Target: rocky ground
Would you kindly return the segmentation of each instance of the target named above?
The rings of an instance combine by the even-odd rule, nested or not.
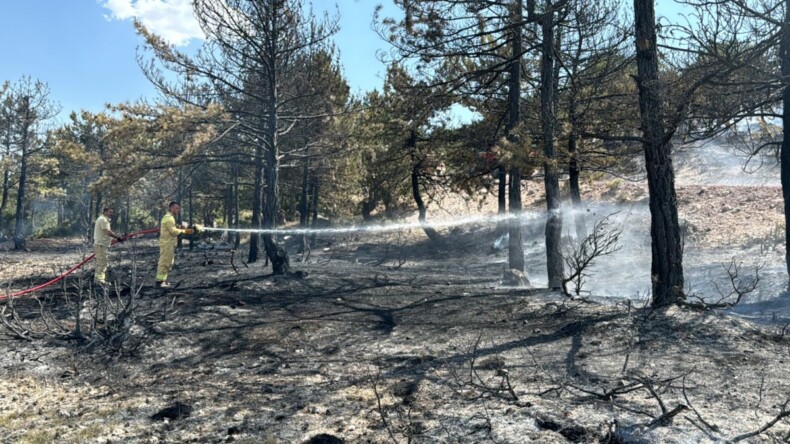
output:
[[[245,265],[228,251],[184,251],[173,274],[177,288],[164,292],[145,287],[137,293],[137,282],[150,285],[156,250],[153,239],[130,242],[116,249],[113,277],[120,285],[106,294],[89,288],[90,272],[76,273],[65,285],[3,307],[7,323],[0,344],[0,442],[238,442],[261,443],[344,442],[548,443],[577,442],[783,442],[790,433],[789,413],[790,329],[782,322],[754,322],[730,313],[682,308],[654,311],[625,294],[606,303],[575,300],[538,288],[510,288],[499,285],[507,253],[491,250],[495,237],[491,226],[479,225],[446,232],[448,246],[437,249],[416,232],[322,238],[306,262],[291,261],[301,276],[275,277],[261,264]],[[687,250],[781,255],[781,191],[768,187],[683,186],[678,188],[681,218],[687,221]],[[47,279],[85,255],[78,241],[36,240],[27,252],[0,252],[0,281],[5,289],[19,289]],[[644,185],[612,181],[585,188],[587,201],[644,205]],[[543,205],[536,190],[525,198],[537,210]],[[774,293],[763,298],[782,302],[782,296]],[[74,339],[77,324],[83,338]],[[131,291],[132,275],[140,277]]]

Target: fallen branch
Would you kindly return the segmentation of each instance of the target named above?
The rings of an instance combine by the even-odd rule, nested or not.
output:
[[[568,383],[565,385],[604,401],[612,401],[615,397],[635,391],[639,390],[645,386],[641,381],[635,381],[625,385],[608,390],[602,393],[597,391],[588,389]]]
[[[0,320],[10,333],[13,336],[19,339],[30,341],[35,340],[30,335],[30,330],[25,328],[19,319],[15,309],[13,307],[10,302],[12,300],[8,300],[8,304],[0,308]],[[10,309],[9,314],[6,316],[6,311]]]
[[[734,443],[746,440],[753,437],[761,434],[766,431],[772,427],[778,422],[786,417],[790,416],[790,410],[787,410],[788,404],[790,403],[790,399],[787,399],[782,405],[779,413],[770,421],[758,429],[751,432],[745,433],[737,436],[733,438],[730,442]]]
[[[230,253],[231,253],[230,258],[230,264],[234,271],[238,276],[239,272],[235,265],[234,260],[236,250],[231,250]]]
[[[680,404],[671,410],[666,412],[649,423],[647,424],[647,428],[650,429],[661,426],[665,426],[670,424],[675,416],[689,408],[685,404]]]
[[[688,397],[686,391],[685,378],[684,376],[682,383],[682,393],[687,406],[692,410],[700,422],[711,431],[714,432],[719,433],[720,431],[719,427],[714,424],[708,423],[695,408]],[[704,432],[708,433],[707,431],[703,430]],[[694,423],[693,421],[690,422]]]
[[[508,370],[504,368],[504,364],[491,366],[490,368],[477,366],[478,348],[482,338],[482,333],[480,333],[468,351],[469,359],[468,376],[464,377],[460,376],[453,367],[450,371],[459,387],[470,387],[476,390],[479,394],[475,399],[479,399],[488,395],[509,401],[518,402],[519,398],[514,389],[511,383]],[[486,382],[477,370],[481,368],[495,371],[495,376],[500,378],[498,386],[493,386]]]
[[[757,287],[760,281],[759,271],[763,268],[764,264],[756,265],[753,277],[745,280],[741,276],[741,263],[736,263],[734,256],[728,265],[722,264],[728,276],[732,290],[725,295],[716,282],[713,282],[717,292],[720,296],[718,301],[710,303],[706,302],[698,296],[693,296],[697,299],[696,301],[682,302],[681,304],[691,308],[703,310],[731,308],[739,304],[743,297],[754,291]],[[732,300],[733,296],[736,299]]]

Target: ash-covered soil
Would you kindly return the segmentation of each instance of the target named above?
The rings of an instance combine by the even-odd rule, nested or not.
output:
[[[261,443],[333,442],[330,435],[350,443],[418,442],[477,443],[647,442],[782,441],[790,432],[789,414],[790,328],[763,315],[756,323],[732,314],[683,308],[653,311],[628,295],[602,302],[573,301],[546,290],[500,286],[507,253],[491,250],[495,237],[491,226],[467,226],[445,234],[448,245],[438,248],[417,232],[321,238],[305,263],[292,253],[292,266],[299,276],[275,277],[260,263],[245,265],[228,251],[183,251],[172,277],[176,288],[166,292],[150,288],[157,247],[152,239],[129,242],[116,249],[111,277],[120,285],[106,293],[89,288],[90,270],[81,271],[36,299],[18,299],[2,313],[8,322],[0,346],[0,442],[236,442]],[[724,187],[683,187],[678,190],[682,215],[689,223],[687,254],[734,243],[719,255],[750,254],[765,241],[781,196],[770,188]],[[31,241],[31,252],[0,252],[0,276],[4,289],[18,289],[45,281],[78,261],[85,251],[76,241]],[[638,186],[615,184],[588,191],[588,200],[622,199],[639,206]],[[128,307],[132,274],[145,286]],[[787,305],[777,293],[755,300]],[[731,232],[744,227],[757,242]],[[78,312],[82,338],[74,339]],[[539,247],[526,254],[537,262]],[[594,297],[598,281],[589,282]]]

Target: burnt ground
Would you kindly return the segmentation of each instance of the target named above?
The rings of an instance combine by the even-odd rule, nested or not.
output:
[[[150,285],[157,250],[153,239],[127,243],[117,249],[112,274],[119,286],[104,294],[89,287],[90,270],[76,274],[63,285],[5,307],[4,316],[17,331],[4,330],[0,343],[0,442],[197,442],[300,443],[323,434],[350,442],[514,442],[700,442],[742,439],[746,442],[782,442],[790,432],[785,416],[790,389],[786,376],[790,368],[790,332],[783,322],[753,321],[721,311],[678,308],[656,311],[626,297],[600,302],[570,299],[543,289],[510,288],[499,285],[507,253],[490,250],[495,237],[490,227],[465,227],[447,234],[449,247],[437,248],[415,233],[321,239],[306,264],[291,260],[302,276],[276,277],[260,264],[244,265],[228,251],[183,251],[172,279],[178,287],[166,292],[144,287],[134,298],[133,314],[113,320],[129,299],[132,274]],[[756,213],[764,216],[731,250],[750,253],[756,244],[770,241],[774,224],[771,196],[750,199],[744,187],[679,190],[682,212],[706,196],[718,196],[721,202],[708,201],[712,216],[694,218],[688,249],[712,248],[743,225],[716,219]],[[17,289],[45,280],[79,259],[82,247],[75,241],[31,241],[31,252],[0,252],[0,276],[4,288]],[[639,191],[627,184],[590,192],[591,197],[639,200]],[[84,339],[73,338],[78,312]],[[768,425],[772,426],[755,437],[745,435]]]

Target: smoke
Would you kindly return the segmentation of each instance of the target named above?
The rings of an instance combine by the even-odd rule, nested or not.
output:
[[[621,249],[609,255],[596,258],[589,270],[584,289],[591,292],[590,296],[606,298],[622,298],[641,299],[650,289],[650,266],[651,254],[648,205],[641,203],[628,205],[596,202],[584,204],[578,213],[568,205],[563,206],[563,224],[564,254],[569,253],[570,242],[578,244],[581,240],[576,237],[575,228],[575,218],[582,215],[588,233],[592,232],[595,222],[609,215],[612,224],[623,229],[619,239]],[[525,251],[527,272],[531,283],[538,287],[548,286],[546,263],[545,234],[545,212],[541,217],[524,224]]]
[[[783,251],[768,243],[755,242],[729,247],[712,248],[697,246],[690,241],[684,244],[684,274],[687,294],[711,302],[718,301],[732,292],[732,283],[725,267],[733,261],[740,266],[737,282],[748,282],[760,274],[759,288],[745,297],[738,312],[752,314],[790,317],[790,304],[777,304],[776,297],[784,293],[787,283]],[[586,202],[581,210],[589,233],[595,221],[609,214],[623,229],[620,239],[622,249],[608,256],[598,258],[591,268],[585,287],[593,297],[606,299],[623,298],[642,300],[649,294],[651,285],[651,249],[649,208],[647,202],[622,204]],[[750,158],[737,149],[721,140],[691,144],[676,150],[674,158],[678,186],[702,185],[707,186],[780,187],[779,169],[772,157]],[[528,246],[527,259],[529,278],[537,286],[546,286],[545,249],[541,223],[535,223],[526,237]],[[564,234],[569,242],[578,242],[574,233],[574,210],[566,206],[563,211]],[[680,219],[681,229],[684,233],[685,220]],[[748,187],[738,192],[749,193]],[[745,217],[743,223],[748,225],[749,219]]]
[[[697,142],[677,147],[674,154],[674,159],[676,170],[676,184],[681,185],[692,185],[755,186],[776,187],[780,186],[779,166],[775,158],[767,152],[752,156],[748,154],[751,150],[741,138],[724,136],[702,142]]]

